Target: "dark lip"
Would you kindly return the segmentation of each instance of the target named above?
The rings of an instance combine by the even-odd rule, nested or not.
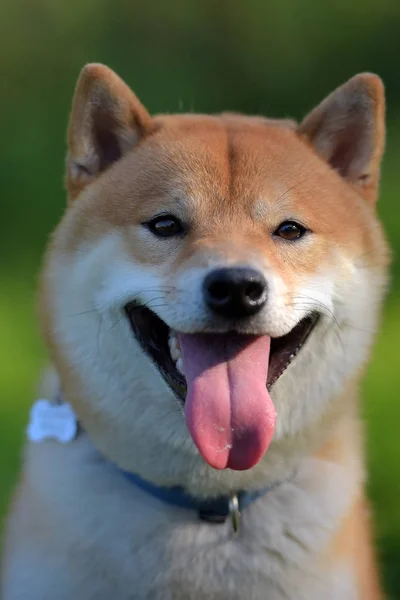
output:
[[[152,360],[167,383],[183,403],[185,399],[187,387],[185,378],[176,368],[170,355],[168,342],[170,327],[152,311],[145,307],[134,302],[125,305],[125,312],[127,316],[132,330],[144,351]],[[289,366],[304,344],[315,326],[320,315],[314,312],[304,318],[287,334],[281,337],[271,338],[271,347],[267,380],[266,385],[268,389],[274,384]]]

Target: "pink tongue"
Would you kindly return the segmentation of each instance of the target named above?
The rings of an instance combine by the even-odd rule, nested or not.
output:
[[[260,336],[193,334],[179,334],[179,338],[187,386],[185,413],[187,425],[193,439],[201,455],[208,464],[217,469],[231,468],[237,470],[248,470],[259,461],[267,449],[273,436],[276,417],[276,411],[266,387],[270,346],[270,336]]]

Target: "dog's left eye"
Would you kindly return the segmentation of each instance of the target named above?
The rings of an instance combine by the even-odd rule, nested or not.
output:
[[[184,229],[182,224],[179,219],[178,219],[172,215],[161,215],[143,224],[154,234],[159,237],[171,237],[176,236],[182,233]]]
[[[294,241],[302,237],[307,231],[305,227],[293,221],[285,221],[275,230],[274,235],[283,239],[290,241]]]

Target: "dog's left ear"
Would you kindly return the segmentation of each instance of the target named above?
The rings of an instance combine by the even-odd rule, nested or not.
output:
[[[385,142],[385,100],[383,83],[377,75],[366,73],[355,76],[332,93],[304,119],[299,128],[299,134],[309,140],[318,154],[332,166],[343,177],[372,205],[376,201],[381,161]]]
[[[68,134],[68,147],[66,183],[70,199],[76,197],[82,189],[92,182],[103,172],[137,144],[139,140],[152,130],[152,118],[133,92],[117,74],[103,64],[88,64],[82,70],[76,87],[70,119]]]

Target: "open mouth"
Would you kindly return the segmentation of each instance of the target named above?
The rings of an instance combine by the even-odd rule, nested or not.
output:
[[[183,362],[178,334],[169,328],[153,311],[135,303],[129,303],[125,309],[133,331],[143,349],[151,358],[168,384],[184,403],[187,388]],[[310,334],[318,318],[317,313],[313,313],[303,319],[287,334],[281,337],[271,338],[268,373],[266,384],[268,390],[284,372],[296,356]],[[230,334],[218,334],[224,336]],[[233,334],[237,336],[241,334]]]
[[[286,335],[279,338],[271,338],[267,335],[244,335],[233,331],[224,334],[206,333],[185,334],[171,330],[162,320],[149,309],[132,303],[125,307],[131,327],[142,348],[151,358],[168,384],[183,403],[187,428],[203,459],[213,468],[243,470],[253,467],[265,453],[273,437],[276,419],[276,411],[268,390],[291,363],[310,334],[317,320],[317,315],[313,314],[305,318]]]

